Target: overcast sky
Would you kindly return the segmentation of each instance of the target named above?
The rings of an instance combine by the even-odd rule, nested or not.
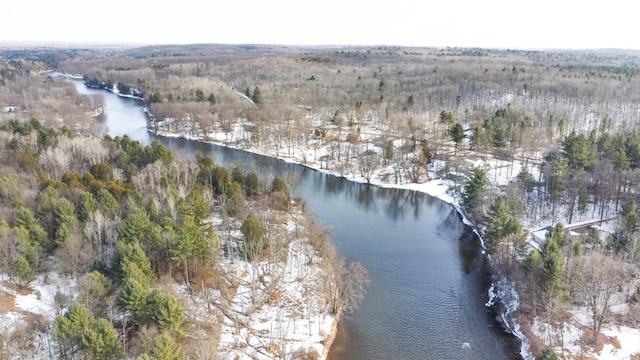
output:
[[[487,0],[393,0],[389,1],[339,0],[300,1],[286,0],[184,0],[174,1],[120,0],[98,1],[74,0],[12,0],[3,2],[0,12],[0,42],[38,42],[158,44],[213,43],[324,45],[387,45],[532,49],[567,48],[571,49],[602,48],[640,49],[640,35],[635,2],[627,0],[592,1],[543,0],[531,1]]]

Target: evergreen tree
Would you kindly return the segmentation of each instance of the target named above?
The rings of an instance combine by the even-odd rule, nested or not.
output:
[[[106,319],[100,318],[93,321],[89,329],[85,332],[81,334],[81,340],[82,346],[91,359],[117,359],[121,358],[123,351],[117,332],[112,323]]]
[[[237,216],[242,210],[244,206],[245,194],[242,190],[241,186],[236,182],[232,182],[229,186],[226,205],[226,210],[228,215],[233,216]]]
[[[17,279],[17,283],[20,287],[24,287],[34,280],[35,280],[35,276],[34,272],[26,258],[21,254],[13,263],[12,269],[12,273]]]
[[[142,244],[147,244],[156,245],[158,240],[154,235],[152,224],[147,212],[144,208],[139,207],[135,205],[132,205],[127,213],[126,217],[119,227],[119,237],[129,242],[138,242]]]
[[[489,254],[493,254],[497,246],[502,239],[509,235],[519,235],[521,231],[521,226],[518,220],[511,215],[507,202],[503,196],[499,196],[495,200],[494,204],[490,208],[488,213],[485,219],[486,229],[484,233],[484,242],[486,250]]]
[[[629,160],[631,169],[635,169],[640,167],[640,137],[635,130],[632,134],[627,135],[625,145],[625,153]]]
[[[283,192],[287,193],[287,186],[285,182],[279,177],[277,176],[273,178],[271,186],[271,191],[274,192]]]
[[[149,145],[145,146],[142,154],[144,161],[140,166],[144,166],[155,162],[159,160],[165,165],[169,165],[173,160],[173,156],[169,150],[157,140],[155,140]]]
[[[563,149],[568,161],[568,165],[571,169],[580,170],[585,170],[591,167],[596,158],[597,152],[596,144],[583,134],[578,134],[573,132],[568,136],[566,137],[563,143]]]
[[[96,210],[97,206],[97,202],[94,196],[89,192],[83,192],[80,196],[76,208],[76,215],[79,221],[83,223],[89,218],[90,214]]]
[[[210,104],[212,105],[216,105],[216,101],[217,102],[215,97],[213,93],[210,93],[210,94],[207,99]]]
[[[143,323],[147,321],[151,312],[149,306],[149,283],[142,273],[135,264],[129,263],[129,272],[124,279],[118,299],[118,304],[120,308],[131,313],[135,323]]]
[[[271,198],[273,199],[277,209],[282,210],[288,210],[290,203],[290,197],[289,190],[284,180],[276,176],[273,180],[271,186]]]
[[[65,359],[74,359],[74,354],[80,351],[82,345],[81,336],[83,333],[87,332],[93,320],[91,314],[79,302],[73,302],[63,316],[57,316],[54,321],[54,327],[52,332],[52,336],[58,347],[60,358]]]
[[[204,102],[206,99],[205,94],[201,89],[197,89],[195,93],[197,103],[198,102]]]
[[[111,219],[115,218],[119,208],[118,203],[116,199],[108,190],[104,189],[99,189],[96,196],[98,204],[102,209],[104,214],[111,218]]]
[[[566,182],[568,170],[567,161],[565,157],[559,156],[552,156],[551,160],[544,166],[545,174],[545,178],[547,182],[547,191],[550,195],[550,199],[553,205],[554,212],[556,203],[566,189]]]
[[[107,182],[114,179],[114,167],[108,163],[101,162],[95,164],[90,167],[90,172],[96,180],[103,182]]]
[[[78,302],[74,302],[70,306],[65,315],[56,317],[52,334],[53,339],[57,343],[61,359],[70,359],[75,358],[74,354],[78,352],[83,354],[84,358],[99,359],[117,359],[121,358],[123,351],[117,332],[112,323],[107,320],[102,318],[98,319],[94,318],[87,309]]]
[[[624,220],[624,225],[626,229],[629,233],[634,233],[637,229],[638,221],[639,221],[636,209],[636,202],[632,200],[622,205],[622,210],[621,214]]]
[[[159,296],[155,296],[154,307],[154,320],[159,329],[165,331],[169,331],[180,337],[184,336],[186,321],[185,321],[182,308],[175,297],[170,294],[162,294]]]
[[[447,124],[451,124],[451,125],[455,123],[455,119],[454,116],[452,112],[448,112],[444,110],[443,109],[440,113],[439,118],[441,122]]]
[[[464,207],[468,212],[473,214],[482,201],[482,194],[485,188],[489,183],[485,170],[478,168],[474,168],[468,180],[464,184],[464,189],[462,195],[462,202]]]
[[[450,134],[452,140],[455,144],[455,146],[456,154],[459,145],[462,141],[464,139],[465,135],[464,129],[460,123],[456,122],[457,123],[453,124],[449,130],[449,136]]]
[[[130,269],[128,262],[135,264],[136,266],[143,274],[148,283],[153,282],[154,276],[150,261],[138,241],[128,242],[122,239],[121,239],[116,243],[116,248],[112,257],[110,268],[112,277],[117,281],[123,281]]]
[[[15,211],[13,221],[13,227],[21,227],[25,229],[29,229],[33,225],[38,224],[38,223],[34,216],[33,212],[29,209],[23,206],[19,206]]]
[[[40,248],[39,243],[33,240],[30,232],[22,227],[17,227],[13,229],[13,234],[17,237],[19,247],[12,249],[16,251],[27,260],[28,264],[33,268],[37,268],[37,261],[39,256]],[[10,258],[12,256],[7,256]]]
[[[230,177],[228,171],[223,167],[219,166],[215,166],[214,170],[213,168],[212,185],[214,190],[217,195],[225,194],[228,188],[230,181]]]
[[[256,105],[258,105],[262,104],[262,100],[263,101],[260,89],[256,86],[253,91],[251,98]]]
[[[199,261],[199,264],[206,265],[210,255],[209,244],[207,239],[199,227],[195,223],[191,216],[185,216],[180,227],[177,229],[176,238],[172,248],[170,251],[172,260],[177,263],[182,263],[185,283],[189,284],[189,264],[193,261]]]
[[[54,240],[59,227],[63,224],[69,226],[73,224],[77,221],[75,214],[75,207],[70,201],[60,195],[60,194],[54,187],[48,187],[39,194],[40,201],[37,208],[37,213],[38,217],[43,224],[49,236],[49,240]]]
[[[184,360],[184,357],[181,352],[181,348],[169,334],[164,332],[155,338],[149,350],[137,358],[136,360]]]
[[[245,191],[247,196],[254,196],[258,194],[259,181],[256,172],[251,172],[253,173],[246,174],[245,181]]]
[[[562,242],[564,242],[564,228],[562,224],[558,224],[552,228],[542,246],[541,253],[541,285],[552,294],[556,296],[560,295],[563,288],[562,277],[564,273],[564,254],[562,250]]]
[[[24,249],[26,250],[25,246],[30,247],[34,254],[33,261],[28,256],[27,259],[33,265],[35,265],[35,255],[41,250],[46,251],[51,249],[51,245],[48,240],[48,235],[45,230],[35,218],[32,212],[27,207],[19,206],[16,210],[13,221],[15,233],[23,240],[22,244]]]
[[[247,260],[252,261],[256,259],[261,254],[264,247],[263,230],[257,218],[250,213],[244,220],[240,230],[244,236],[244,239],[242,247],[242,252]]]
[[[550,346],[546,348],[540,356],[536,357],[536,360],[560,360],[559,356],[558,356],[553,347]]]
[[[211,207],[205,200],[202,186],[195,185],[189,191],[186,198],[181,200],[178,205],[178,210],[179,218],[184,218],[187,216],[191,217],[197,226],[199,227],[203,225],[205,220],[208,219],[211,214]]]

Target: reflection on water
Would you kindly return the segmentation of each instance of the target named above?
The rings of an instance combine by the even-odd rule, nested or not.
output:
[[[325,196],[336,196],[345,197],[356,202],[360,210],[368,212],[378,212],[382,209],[390,219],[401,220],[406,216],[420,217],[425,203],[430,204],[434,201],[440,201],[422,193],[390,188],[384,188],[351,182],[344,179],[333,176],[314,173],[310,178],[317,192],[323,192]]]
[[[495,321],[484,306],[486,299],[486,268],[476,238],[462,223],[451,206],[424,194],[402,190],[381,188],[359,184],[270,158],[180,138],[156,138],[145,132],[146,118],[138,105],[130,101],[122,101],[114,95],[104,92],[106,121],[110,134],[126,134],[147,144],[156,139],[173,151],[193,156],[198,151],[213,158],[217,164],[239,166],[264,176],[281,176],[286,173],[296,174],[300,180],[294,193],[304,198],[309,209],[332,229],[334,241],[339,250],[347,259],[360,261],[368,270],[372,283],[362,304],[356,312],[345,316],[339,327],[338,335],[331,350],[330,359],[506,359],[517,357],[512,350],[517,347],[512,339],[494,328]],[[78,89],[85,92],[93,91],[79,84]]]

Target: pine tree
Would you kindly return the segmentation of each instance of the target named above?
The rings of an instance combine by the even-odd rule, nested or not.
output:
[[[576,170],[585,170],[590,167],[596,159],[597,151],[596,144],[583,134],[578,134],[573,132],[568,136],[566,137],[563,143],[564,152],[567,158],[569,167]]]
[[[460,123],[456,122],[457,123],[453,124],[449,130],[449,136],[450,134],[452,140],[455,144],[455,148],[456,154],[459,145],[462,141],[464,139],[465,135],[464,129]]]
[[[485,219],[486,229],[484,233],[484,242],[486,250],[489,254],[493,254],[497,246],[502,239],[509,235],[518,235],[521,231],[521,226],[518,220],[511,215],[507,202],[503,196],[499,196],[495,200],[494,204],[490,208],[488,213]]]
[[[145,279],[143,274],[134,263],[129,262],[127,267],[129,268],[128,273],[124,280],[118,299],[118,305],[124,310],[130,312],[135,322],[142,323],[146,322],[149,316],[150,310],[148,306],[150,293],[149,288],[149,284]]]
[[[90,214],[95,210],[97,206],[97,202],[94,196],[89,192],[83,192],[78,199],[78,203],[76,209],[76,213],[78,220],[84,223],[88,219]]]
[[[97,319],[93,317],[87,309],[78,302],[74,302],[70,306],[65,315],[56,317],[52,334],[54,340],[58,344],[58,348],[61,358],[74,358],[75,352],[80,352],[84,354],[84,358],[101,359],[117,359],[121,357],[123,350],[116,330],[111,322],[103,318]]]
[[[258,194],[258,190],[259,182],[257,175],[255,172],[251,172],[251,173],[245,175],[245,191],[247,196],[254,196]]]
[[[88,330],[82,333],[81,334],[81,344],[91,359],[119,359],[123,353],[123,350],[116,330],[111,322],[105,319],[101,318],[94,320]]]
[[[141,246],[139,242],[135,241],[130,243],[120,238],[116,244],[116,248],[111,259],[111,264],[110,268],[112,277],[117,281],[123,281],[126,276],[125,264],[128,262],[134,263],[137,267],[144,275],[145,279],[153,279],[154,276],[150,261]]]
[[[485,171],[480,168],[474,168],[469,179],[465,182],[462,197],[462,202],[464,207],[468,212],[473,214],[476,209],[482,202],[482,193],[487,185],[489,184]]]
[[[536,357],[536,360],[560,360],[559,356],[558,356],[553,347],[550,346],[546,348],[540,356]]]
[[[206,265],[210,255],[209,243],[203,232],[195,223],[191,216],[185,216],[180,227],[177,229],[176,238],[170,251],[172,260],[177,263],[182,263],[183,267],[183,273],[185,282],[189,285],[189,264],[194,260],[198,260],[201,264]]]
[[[564,228],[562,224],[558,224],[552,228],[542,246],[541,253],[541,286],[554,295],[559,295],[562,291],[563,286],[562,281],[562,277],[564,273],[564,254],[562,250],[562,244],[564,241]]]
[[[260,89],[256,86],[253,91],[251,98],[256,105],[258,105],[262,104],[262,100],[263,101]]]
[[[216,101],[217,102],[215,97],[213,93],[210,93],[210,94],[207,99],[210,104],[212,105],[216,105]]]
[[[157,239],[154,238],[152,228],[152,224],[146,210],[140,207],[133,205],[129,210],[125,219],[119,229],[119,235],[121,239],[124,239],[129,242],[139,242],[142,244],[156,245]]]
[[[160,296],[156,296],[154,304],[154,318],[156,324],[160,330],[170,331],[180,337],[184,336],[186,321],[185,321],[182,308],[175,297],[170,294],[163,294]]]
[[[184,358],[181,352],[181,348],[170,335],[166,333],[162,333],[154,339],[154,341],[151,347],[148,352],[146,352],[137,358],[137,360],[183,360]]]
[[[263,238],[263,230],[257,218],[250,213],[244,220],[240,230],[244,236],[244,239],[241,251],[246,259],[250,261],[255,260],[262,252],[265,246]]]
[[[211,209],[204,197],[202,186],[193,186],[190,190],[186,198],[182,199],[181,200],[178,205],[178,213],[180,218],[184,218],[186,216],[190,216],[197,226],[202,226],[204,222],[211,214]]]
[[[61,358],[73,358],[73,354],[80,350],[82,345],[81,336],[83,333],[87,332],[93,322],[93,318],[87,309],[77,302],[73,302],[69,307],[66,313],[62,316],[58,316],[54,321],[54,328],[52,334],[53,339],[57,343]]]
[[[18,282],[17,282],[20,287],[26,286],[35,279],[35,275],[33,270],[24,256],[20,254],[14,262],[12,268],[12,274],[17,278]]]
[[[100,189],[97,193],[97,201],[99,205],[102,209],[105,215],[112,219],[116,216],[119,207],[116,199],[108,190],[104,189]]]

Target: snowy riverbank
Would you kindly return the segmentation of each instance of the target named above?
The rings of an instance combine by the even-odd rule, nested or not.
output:
[[[467,217],[461,206],[460,189],[459,173],[445,173],[446,164],[437,160],[430,164],[428,173],[424,177],[430,179],[420,183],[414,183],[406,181],[397,183],[391,182],[395,170],[392,165],[384,166],[380,165],[366,178],[357,174],[357,170],[348,170],[338,173],[327,169],[323,161],[309,161],[309,159],[326,159],[330,152],[329,146],[318,146],[317,143],[308,142],[306,147],[301,147],[289,152],[292,156],[283,156],[280,151],[278,155],[254,148],[240,140],[244,134],[236,129],[236,134],[230,136],[224,133],[209,134],[206,140],[196,137],[166,132],[157,132],[162,136],[187,138],[191,140],[202,141],[276,158],[286,162],[298,164],[324,173],[340,177],[359,183],[368,183],[375,186],[403,189],[425,193],[450,204],[459,214],[463,223],[471,227],[484,247],[481,234]],[[594,359],[602,360],[619,359],[621,354],[627,354],[625,358],[640,353],[640,330],[628,327],[611,325],[603,327],[603,331],[617,346],[608,343],[601,351],[586,351],[579,338],[566,340],[556,347],[556,352],[570,358],[584,354],[588,354]],[[531,340],[526,336],[518,317],[519,295],[509,279],[498,276],[489,290],[487,306],[494,307],[505,328],[520,340],[521,346],[520,353],[523,359],[529,360],[535,358],[531,352]],[[540,170],[534,165],[527,165],[516,161],[510,163],[496,159],[488,159],[484,164],[492,187],[509,184],[525,165],[528,171],[536,178]],[[556,329],[548,324],[543,326],[539,325],[539,319],[526,319],[537,324],[526,331],[546,343],[559,344],[556,338],[562,338],[564,330],[569,334],[578,334],[588,327],[588,322],[578,323],[572,320],[570,325],[566,325],[566,329]],[[536,229],[565,220],[552,213],[541,216],[539,222],[523,221],[529,229]],[[360,151],[381,151],[365,140]],[[573,314],[576,319],[585,318],[584,309]],[[237,139],[232,143],[218,139]]]
[[[437,174],[441,172],[445,165],[442,161],[435,161],[430,167],[429,177],[431,180],[420,183],[405,182],[396,184],[386,181],[393,170],[391,165],[385,167],[381,166],[375,170],[369,180],[355,174],[341,174],[325,169],[318,163],[304,163],[300,157],[291,157],[281,156],[243,146],[238,146],[222,141],[216,141],[211,139],[226,137],[221,134],[211,134],[208,140],[176,133],[161,132],[155,134],[166,137],[178,137],[196,141],[200,141],[271,157],[290,163],[300,165],[326,174],[344,178],[350,181],[374,186],[407,190],[420,192],[439,199],[451,205],[458,213],[462,222],[471,228],[484,248],[482,236],[467,216],[461,205],[461,198],[456,190],[459,185],[456,181],[442,178],[436,178]],[[519,330],[520,326],[515,315],[518,308],[518,297],[513,287],[509,287],[507,281],[502,281],[493,283],[487,295],[487,307],[503,310],[498,315],[505,328],[521,341],[521,354],[524,360],[534,359],[529,352],[529,341]],[[508,182],[507,173],[499,170],[500,166],[493,166],[501,174],[491,172],[491,175],[501,183]],[[316,148],[305,150],[315,152],[317,157],[325,156],[329,149]]]

